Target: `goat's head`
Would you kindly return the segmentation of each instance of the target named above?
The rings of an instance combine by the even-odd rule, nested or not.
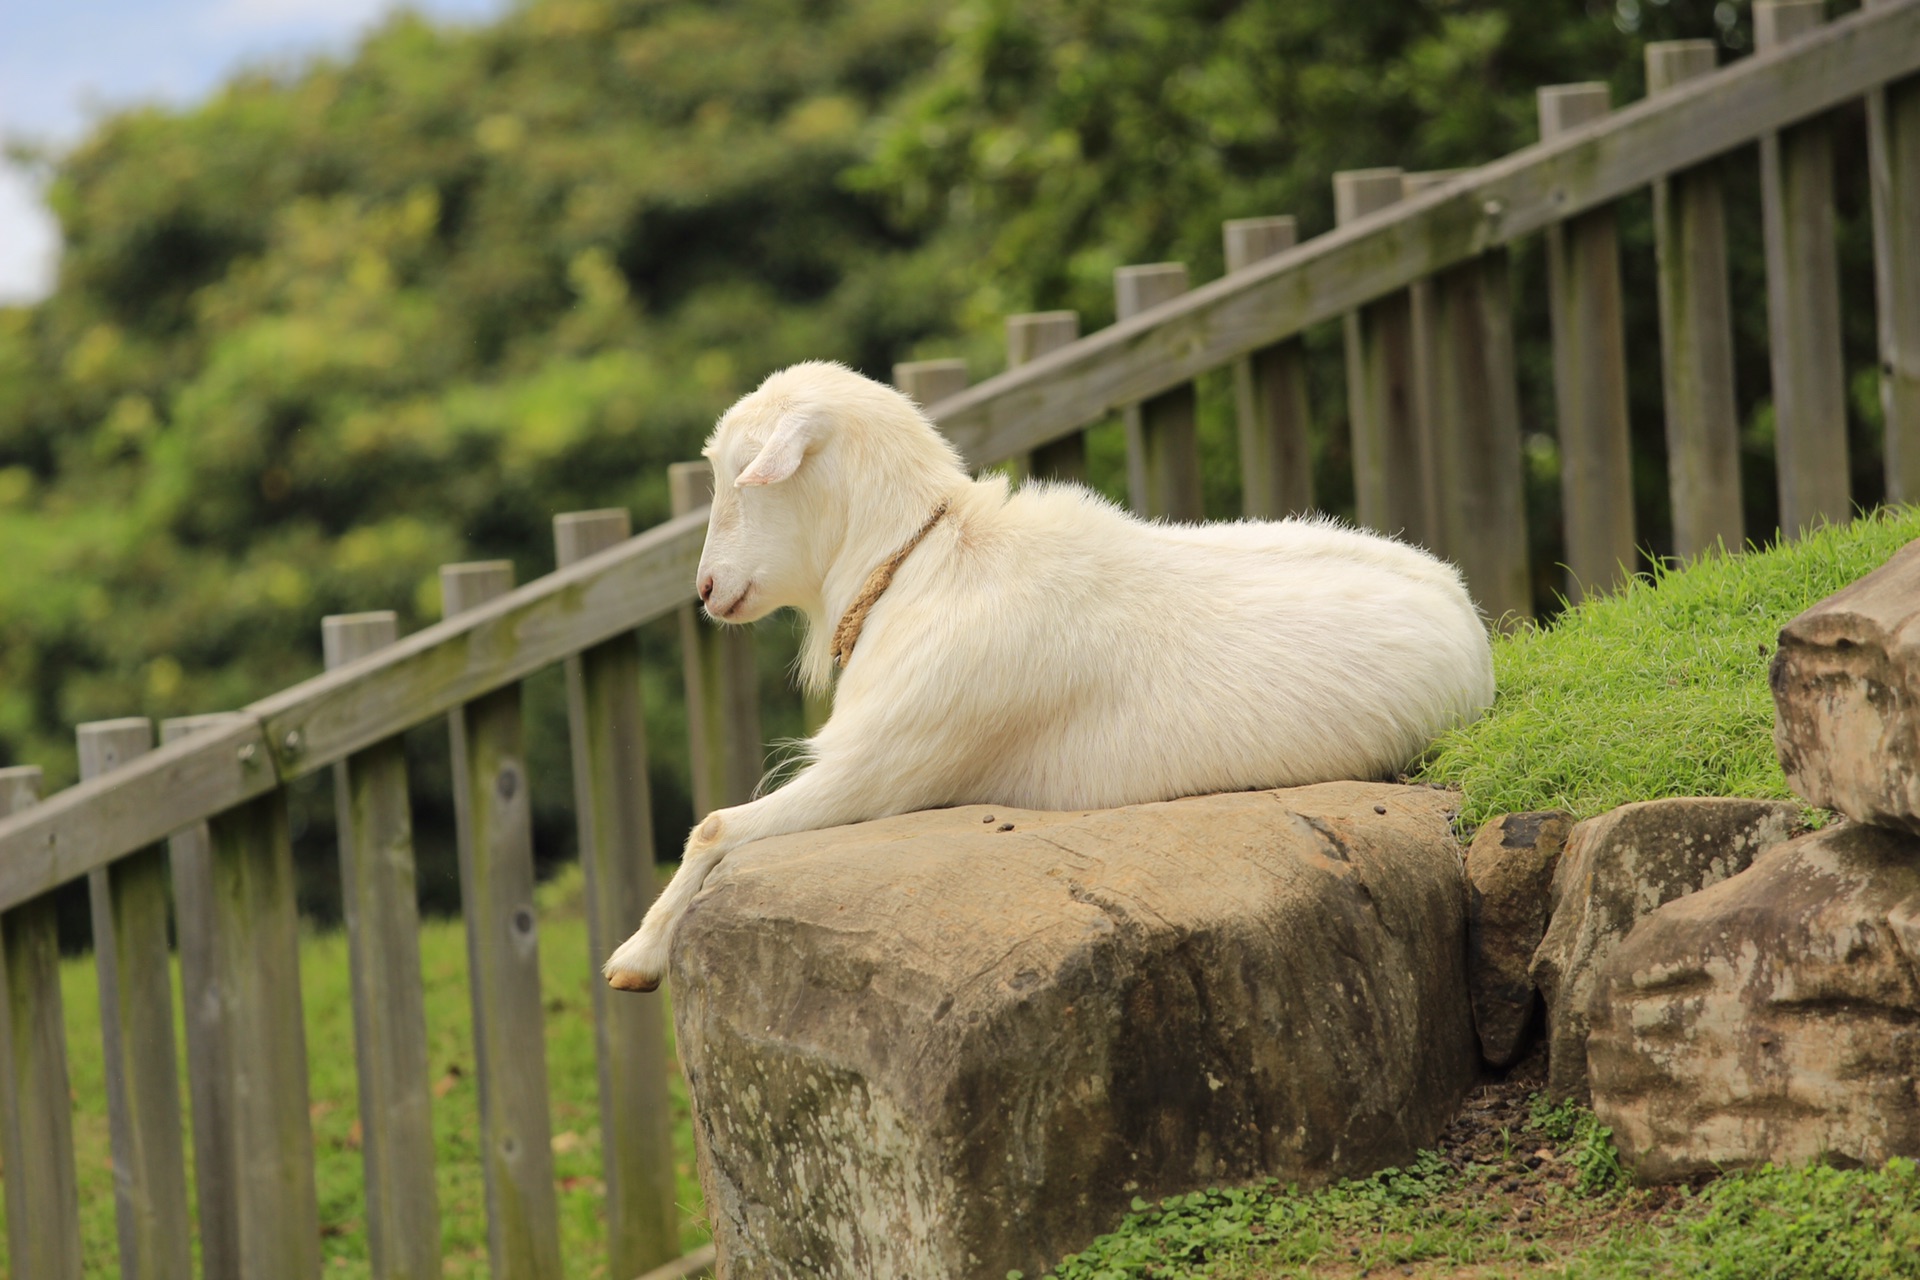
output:
[[[958,455],[905,396],[836,364],[812,361],[776,372],[724,414],[703,451],[713,466],[715,486],[709,529],[696,580],[709,615],[725,622],[750,623],[784,606],[819,611],[827,578],[840,558],[849,556],[861,575],[923,521],[932,505],[966,477]]]

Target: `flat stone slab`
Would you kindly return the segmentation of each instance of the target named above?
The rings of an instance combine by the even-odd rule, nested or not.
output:
[[[1776,709],[1775,744],[1790,787],[1811,804],[1837,811],[1854,819],[1920,834],[1920,540],[1907,545],[1880,568],[1801,614],[1784,627],[1770,673]]]
[[[1464,878],[1447,791],[1369,783],[1339,783],[1282,791],[1240,793],[1080,814],[965,807],[756,842],[728,857],[695,902],[677,937],[670,976],[679,1047],[693,1097],[708,1203],[726,1276],[860,1275],[967,1279],[1039,1272],[1115,1224],[1134,1198],[1271,1175],[1308,1184],[1399,1163],[1436,1136],[1476,1074],[1476,1053],[1464,971]]]
[[[1594,1108],[1636,1176],[1655,1182],[1740,1167],[1821,1159],[1844,1166],[1878,1166],[1891,1156],[1920,1156],[1920,836],[1850,822],[1773,848],[1738,876],[1655,911],[1638,925],[1607,961],[1594,999],[1589,1046]]]

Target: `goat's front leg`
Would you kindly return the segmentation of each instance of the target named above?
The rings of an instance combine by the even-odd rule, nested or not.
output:
[[[880,815],[871,811],[872,781],[869,772],[853,762],[817,763],[800,772],[786,787],[743,805],[713,812],[690,833],[679,869],[651,906],[639,930],[615,951],[602,969],[611,987],[642,992],[656,989],[665,973],[674,929],[706,879],[727,853],[749,842],[766,837],[860,821]]]

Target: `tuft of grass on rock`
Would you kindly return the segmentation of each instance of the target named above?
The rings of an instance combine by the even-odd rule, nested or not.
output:
[[[1417,776],[1423,780],[1463,789],[1462,825],[1470,829],[1501,813],[1565,807],[1581,819],[1626,803],[1675,796],[1789,797],[1772,745],[1773,710],[1766,677],[1780,628],[1801,611],[1876,568],[1920,533],[1920,509],[1897,506],[1740,556],[1712,555],[1680,570],[1658,566],[1617,593],[1584,601],[1544,627],[1527,627],[1496,642],[1494,655],[1499,694],[1488,715],[1441,738]]]

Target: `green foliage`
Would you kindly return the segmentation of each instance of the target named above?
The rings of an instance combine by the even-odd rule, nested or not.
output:
[[[1721,1280],[1876,1280],[1920,1276],[1920,1174],[1912,1161],[1895,1159],[1879,1170],[1843,1170],[1817,1165],[1729,1174],[1694,1192],[1650,1192],[1629,1187],[1606,1128],[1584,1107],[1534,1097],[1525,1128],[1530,1146],[1545,1142],[1555,1161],[1578,1170],[1571,1184],[1544,1177],[1540,1159],[1456,1164],[1424,1151],[1407,1166],[1307,1193],[1268,1182],[1245,1188],[1213,1188],[1135,1205],[1115,1229],[1046,1274],[1060,1280],[1173,1280],[1178,1277],[1251,1280],[1435,1266],[1447,1274],[1552,1274],[1583,1279],[1632,1275],[1708,1276]],[[1507,1196],[1519,1191],[1532,1216],[1515,1220]]]
[[[115,114],[55,165],[53,198],[66,238],[58,291],[42,305],[0,312],[0,763],[41,763],[53,788],[73,780],[72,724],[133,713],[161,717],[234,707],[317,671],[321,615],[393,607],[408,631],[435,619],[439,563],[505,556],[524,581],[550,567],[552,514],[623,505],[643,528],[667,514],[663,464],[690,456],[717,412],[774,366],[833,356],[881,377],[899,357],[966,354],[977,376],[1000,368],[1004,312],[1070,305],[1089,331],[1111,317],[1111,268],[1128,261],[1183,259],[1200,282],[1221,270],[1220,220],[1286,210],[1309,236],[1331,226],[1330,174],[1371,163],[1430,169],[1483,162],[1533,140],[1537,85],[1606,77],[1618,103],[1637,97],[1644,40],[1712,34],[1739,48],[1746,9],[1696,0],[1565,7],[1482,0],[1423,5],[1325,0],[967,0],[947,9],[913,0],[521,0],[493,25],[447,28],[396,15],[347,57],[240,76],[198,107]],[[1665,520],[1645,210],[1622,204],[1643,539],[1659,548]],[[1554,563],[1558,481],[1537,258],[1514,258],[1536,563]],[[657,844],[670,854],[691,815],[671,628],[647,638]],[[1351,507],[1337,325],[1307,333],[1320,504]],[[552,689],[530,695],[537,835],[548,863],[570,843],[563,733]],[[1199,383],[1206,511],[1219,518],[1239,512],[1228,378],[1215,372]],[[1742,378],[1764,368],[1756,254],[1736,173],[1729,182]],[[318,793],[295,801],[307,906],[325,896],[331,808]],[[1750,528],[1769,527],[1764,386],[1741,385],[1749,437]],[[445,765],[420,750],[423,858],[447,847]],[[768,734],[798,731],[798,700],[782,693],[782,645],[765,645]],[[1092,478],[1111,494],[1124,487],[1120,434],[1111,423],[1090,433]],[[1847,296],[1863,296],[1864,217],[1842,200]],[[1871,356],[1871,308],[1852,308],[1847,341]],[[1872,429],[1878,400],[1861,382],[1854,415]],[[1854,491],[1873,499],[1869,447]]]
[[[1420,776],[1464,788],[1463,819],[1476,826],[1495,814],[1562,807],[1584,818],[1627,802],[1688,795],[1788,797],[1772,743],[1772,707],[1766,676],[1780,627],[1804,609],[1875,568],[1920,534],[1920,509],[1894,508],[1742,556],[1710,556],[1685,569],[1656,568],[1617,594],[1586,601],[1543,628],[1525,628],[1495,646],[1498,699],[1486,717],[1442,738]]]
[[[1706,1212],[1676,1235],[1687,1253],[1699,1256],[1699,1267],[1685,1267],[1691,1274],[1713,1277],[1793,1277],[1828,1278],[1920,1275],[1920,1177],[1912,1160],[1894,1159],[1879,1171],[1848,1171],[1817,1165],[1793,1169],[1770,1168],[1710,1185],[1700,1197]]]
[[[1125,1280],[1129,1277],[1176,1274],[1214,1258],[1242,1254],[1257,1245],[1269,1259],[1310,1260],[1326,1248],[1335,1234],[1350,1228],[1410,1214],[1415,1215],[1453,1182],[1453,1174],[1432,1152],[1423,1152],[1405,1169],[1389,1168],[1362,1180],[1347,1180],[1308,1196],[1271,1180],[1251,1187],[1213,1187],[1163,1199],[1156,1206],[1136,1196],[1130,1213],[1117,1228],[1048,1273],[1060,1280]],[[1024,1274],[1015,1270],[1007,1280],[1018,1280]]]
[[[1578,1172],[1575,1188],[1581,1195],[1598,1196],[1617,1190],[1625,1184],[1626,1174],[1611,1138],[1611,1130],[1601,1124],[1593,1113],[1570,1100],[1554,1103],[1542,1094],[1531,1099],[1528,1127],[1549,1140],[1570,1145],[1570,1157]]]
[[[882,104],[935,49],[934,17],[912,0],[842,0],[800,7],[763,0],[527,0],[492,26],[439,29],[414,16],[395,16],[345,61],[318,60],[283,75],[244,74],[203,105],[179,112],[145,109],[111,117],[58,165],[53,197],[66,240],[58,291],[41,306],[0,311],[0,763],[41,763],[53,788],[73,781],[72,724],[94,718],[190,714],[236,706],[316,672],[323,614],[392,607],[406,632],[438,618],[438,564],[505,556],[523,581],[552,567],[550,517],[562,511],[621,505],[642,529],[667,517],[666,463],[692,457],[717,414],[770,368],[806,357],[841,357],[875,372],[951,311],[871,198],[841,184]],[[570,839],[564,733],[553,716],[535,724],[536,812],[543,858],[561,855]],[[682,734],[652,762],[665,853],[676,850],[691,814]],[[318,796],[297,815],[308,906],[325,905],[331,808]],[[682,724],[672,629],[649,639],[649,699],[668,724]],[[424,770],[425,842],[445,846],[443,765]],[[798,699],[781,695],[778,651],[769,656],[770,732],[798,730]]]

